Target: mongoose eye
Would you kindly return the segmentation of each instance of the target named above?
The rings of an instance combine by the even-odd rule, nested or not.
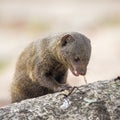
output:
[[[79,57],[75,57],[74,60],[76,62],[80,61],[80,58]]]

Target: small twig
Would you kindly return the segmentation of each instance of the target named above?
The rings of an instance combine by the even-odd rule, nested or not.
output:
[[[73,86],[71,90],[70,90],[68,94],[59,94],[64,96],[64,98],[66,98],[72,94],[75,89],[79,90],[80,89],[76,86],[74,86],[74,88]],[[87,84],[87,80],[85,76],[83,76],[84,78],[85,83]]]
[[[87,84],[87,80],[85,76],[83,76],[84,78],[85,83]]]
[[[65,93],[62,94],[60,94],[57,96],[61,95],[65,96],[63,97],[66,98],[72,94],[75,89],[79,90],[80,89],[76,86],[75,86],[73,87],[72,87],[71,91],[70,89],[68,94],[63,94]]]
[[[67,97],[71,95],[75,89],[79,90],[79,88],[75,86],[74,86],[70,92],[68,93]]]

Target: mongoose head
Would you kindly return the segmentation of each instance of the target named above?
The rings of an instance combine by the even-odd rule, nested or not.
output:
[[[69,33],[63,36],[61,40],[61,47],[60,52],[61,57],[60,57],[64,63],[71,71],[75,76],[84,75],[86,74],[87,69],[87,65],[88,65],[91,53],[91,47],[90,40],[86,37],[83,35],[79,33],[73,32],[75,33],[71,32],[73,33]]]

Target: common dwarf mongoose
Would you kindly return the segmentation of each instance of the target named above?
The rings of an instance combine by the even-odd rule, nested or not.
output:
[[[88,38],[81,34],[77,32],[67,32],[69,33],[64,33],[52,36],[47,37],[43,39],[39,39],[35,41],[34,41],[27,46],[21,54],[17,62],[14,77],[12,84],[11,91],[11,96],[12,102],[18,102],[25,99],[32,98],[44,95],[50,93],[52,93],[66,89],[69,86],[66,81],[67,77],[68,69],[76,76],[83,75],[83,77],[86,73],[88,63],[90,58],[91,52],[91,46],[90,41]]]

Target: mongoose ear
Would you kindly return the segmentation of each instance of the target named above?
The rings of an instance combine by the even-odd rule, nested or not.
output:
[[[74,39],[71,35],[67,34],[68,35],[63,36],[61,40],[61,45],[64,46],[69,43],[74,41]]]

